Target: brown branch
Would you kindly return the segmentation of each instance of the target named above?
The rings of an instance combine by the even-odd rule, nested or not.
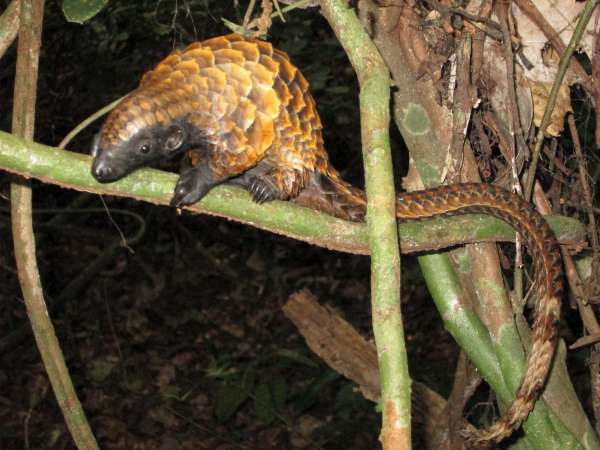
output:
[[[471,82],[471,37],[466,34],[459,47],[456,59],[456,87],[454,91],[452,110],[452,136],[450,150],[452,156],[448,173],[449,183],[453,184],[460,181],[461,175],[461,171],[464,161],[464,146],[467,129],[471,116],[471,112],[477,97],[476,89]]]
[[[445,408],[439,416],[440,422],[433,439],[433,446],[430,448],[449,450],[464,448],[464,440],[460,434],[460,430],[465,426],[465,421],[463,417],[463,411],[467,403],[483,380],[481,375],[469,360],[465,351],[461,349],[456,369],[452,389]]]
[[[597,33],[594,45],[592,59],[592,91],[595,101],[595,114],[596,118],[595,139],[597,147],[600,147],[600,33]]]
[[[272,23],[271,16],[273,12],[273,5],[271,0],[262,0],[261,3],[262,13],[256,21],[257,31],[254,33],[255,37],[263,36],[266,35]]]
[[[517,194],[522,194],[522,191],[519,180],[519,174],[517,166],[517,154],[526,156],[528,152],[524,137],[524,133],[521,124],[516,89],[516,77],[514,57],[512,46],[512,37],[510,29],[509,16],[509,2],[506,0],[501,0],[495,4],[495,11],[499,18],[502,31],[504,37],[503,42],[506,73],[506,84],[508,100],[507,119],[508,131],[510,136],[508,150],[509,148],[509,162],[512,178],[511,183],[511,187]],[[523,293],[524,286],[523,279],[523,250],[521,237],[517,236],[515,244],[514,291],[517,303],[522,305],[524,296]]]
[[[21,0],[12,0],[0,17],[0,60],[8,48],[16,38],[19,29],[21,8]]]
[[[545,145],[543,148],[543,151],[546,156],[551,164],[566,177],[573,177],[573,171],[567,167],[561,159],[557,157],[555,153]],[[550,172],[554,171],[551,167]],[[562,180],[566,183],[564,179]],[[555,142],[557,141],[552,141]]]
[[[582,152],[579,135],[573,114],[569,114],[567,120],[578,164],[580,182],[583,190],[583,196],[588,214],[588,218],[589,222],[588,227],[594,255],[594,260],[599,260],[600,256],[600,245],[596,223],[595,216],[593,212],[593,195],[588,181],[589,177],[586,160]]]
[[[470,138],[472,146],[476,143],[480,156],[477,157],[477,161],[478,169],[483,178],[487,180],[492,174],[491,168],[492,148],[489,138],[484,128],[481,111],[476,111],[473,116],[473,121],[474,127]]]
[[[486,15],[475,15],[463,9],[444,5],[435,0],[425,0],[431,7],[443,14],[455,14],[460,16],[472,23],[474,23],[476,28],[482,32],[497,40],[501,40],[502,38],[501,28],[499,24],[492,20]],[[478,23],[482,23],[485,27],[485,28],[475,25]]]
[[[291,320],[305,339],[309,348],[334,370],[357,384],[364,397],[375,402],[380,398],[380,390],[377,357],[375,346],[366,340],[346,321],[339,316],[333,309],[321,306],[315,296],[306,289],[291,295],[282,309],[286,317]],[[431,439],[439,428],[438,420],[446,405],[446,400],[424,384],[413,380],[412,389],[412,398],[413,420],[424,425],[424,440]],[[425,448],[435,448],[428,444]]]
[[[496,176],[495,183],[508,189],[513,183],[512,168],[510,164],[511,158],[511,138],[509,133],[504,124],[500,119],[495,111],[486,110],[482,116],[482,121],[494,134],[498,142],[498,147],[504,159],[508,162],[508,166],[499,169],[500,173]],[[525,156],[524,152],[517,154],[515,163],[517,172],[520,173],[524,164]]]
[[[473,37],[472,62],[472,72],[471,77],[473,81],[473,84],[477,85],[480,77],[480,73],[483,66],[483,58],[486,35],[482,30],[478,28]],[[489,18],[492,12],[493,4],[491,0],[483,0],[479,9],[479,16]]]
[[[42,359],[57,400],[69,429],[79,450],[97,450],[98,446],[86,420],[83,410],[74,390],[62,352],[50,320],[42,289],[36,258],[35,240],[33,231],[31,202],[32,194],[30,187],[23,181],[11,184],[11,207],[12,229],[16,263],[22,292],[27,312]],[[27,139],[33,139],[40,48],[44,6],[44,0],[23,0],[21,7],[21,12],[17,56],[12,127],[14,134]]]
[[[516,89],[516,76],[514,64],[514,55],[512,47],[512,36],[510,30],[508,3],[506,0],[497,2],[495,11],[499,17],[503,35],[504,56],[506,68],[508,103],[508,118],[507,123],[510,136],[509,148],[510,152],[510,163],[513,177],[514,187],[520,192],[518,188],[518,174],[516,162],[516,154],[522,154],[527,155],[528,150],[525,142],[524,131],[521,125]]]

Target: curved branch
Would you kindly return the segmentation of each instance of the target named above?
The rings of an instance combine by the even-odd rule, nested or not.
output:
[[[37,264],[35,242],[32,220],[32,192],[29,185],[21,182],[11,182],[11,218],[15,258],[21,290],[34,337],[58,404],[77,447],[82,450],[97,450],[98,446],[86,418],[70,377],[66,363],[47,310]],[[31,138],[34,133],[35,111],[39,62],[44,6],[44,0],[28,0],[21,3],[13,109],[12,128],[15,133],[26,138]]]

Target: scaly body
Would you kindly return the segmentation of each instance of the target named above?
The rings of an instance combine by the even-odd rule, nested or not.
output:
[[[94,142],[92,174],[100,181],[114,181],[140,167],[185,154],[190,166],[182,172],[175,189],[173,205],[182,206],[197,202],[214,186],[224,182],[237,184],[249,190],[256,201],[291,200],[347,220],[362,221],[367,210],[364,192],[346,183],[329,162],[322,138],[322,125],[306,80],[285,54],[263,41],[228,35],[193,44],[181,51],[175,51],[143,77],[138,88],[124,99],[110,114]],[[545,382],[553,356],[559,320],[562,277],[560,253],[556,238],[542,217],[520,197],[491,185],[471,183],[400,194],[397,201],[397,218],[402,221],[426,219],[435,216],[474,213],[490,214],[507,222],[522,234],[535,261],[538,302],[527,369],[514,401],[498,421],[487,430],[467,433],[469,442],[476,446],[485,446],[508,437],[529,414]]]

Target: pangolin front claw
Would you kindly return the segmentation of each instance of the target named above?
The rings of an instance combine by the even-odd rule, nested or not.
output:
[[[215,184],[209,172],[202,170],[202,166],[197,166],[183,172],[180,176],[175,187],[173,197],[170,205],[179,208],[196,203],[203,198],[214,185]]]

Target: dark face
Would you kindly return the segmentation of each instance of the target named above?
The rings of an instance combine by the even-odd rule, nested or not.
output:
[[[94,139],[91,153],[94,159],[92,164],[91,173],[98,182],[111,182],[119,179],[142,167],[146,167],[171,158],[180,154],[187,148],[188,134],[185,126],[179,123],[172,123],[166,126],[156,125],[140,130],[127,140],[104,148],[102,146],[102,130]]]

